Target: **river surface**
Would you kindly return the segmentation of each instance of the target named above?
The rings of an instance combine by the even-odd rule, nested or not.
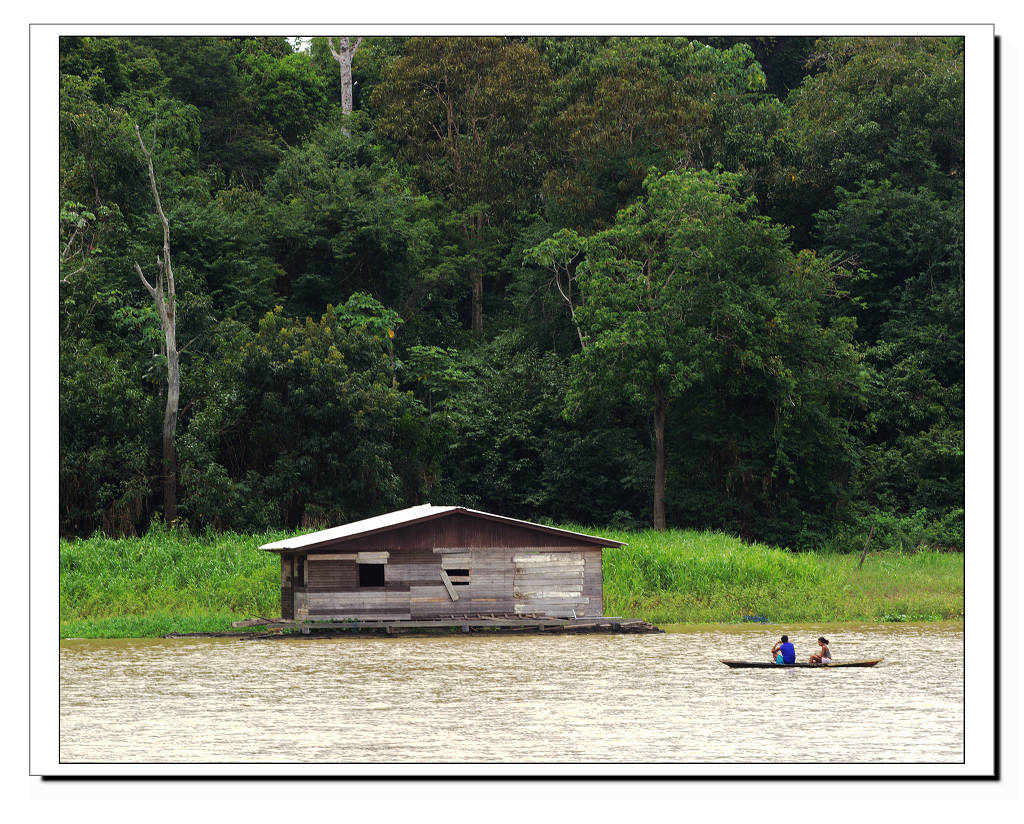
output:
[[[60,642],[60,758],[63,763],[168,763],[299,762],[322,763],[548,762],[737,763],[961,763],[964,755],[963,628],[929,625],[827,627],[835,661],[885,657],[872,669],[731,670],[717,659],[767,660],[771,644],[785,628],[748,626],[656,635],[483,637],[478,636],[254,640],[210,639],[68,640]],[[800,661],[816,649],[816,631],[792,632]]]

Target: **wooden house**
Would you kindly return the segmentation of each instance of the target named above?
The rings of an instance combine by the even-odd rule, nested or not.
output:
[[[468,618],[476,616],[555,616],[564,618],[602,616],[602,548],[623,546],[621,542],[455,506],[434,506],[427,504],[267,544],[260,549],[280,553],[282,618],[299,620],[374,619],[393,621]]]

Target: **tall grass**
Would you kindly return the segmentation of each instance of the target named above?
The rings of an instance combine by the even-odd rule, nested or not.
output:
[[[258,550],[259,545],[283,537],[285,533],[246,536],[228,533],[200,537],[155,529],[140,538],[109,539],[99,536],[60,543],[60,618],[62,635],[82,637],[109,635],[160,635],[173,632],[229,630],[231,621],[258,615],[277,616],[280,610],[280,566],[276,555]]]
[[[604,551],[604,598],[606,614],[640,617],[656,623],[705,623],[742,621],[744,616],[761,616],[775,622],[962,620],[964,607],[963,554],[925,551],[872,554],[858,570],[859,555],[795,553],[775,547],[746,543],[721,533],[676,531],[619,533],[602,531],[603,535],[627,542],[629,546]]]
[[[641,618],[656,623],[713,623],[742,621],[744,616],[762,616],[773,622],[914,621],[963,619],[964,602],[963,554],[922,551],[873,553],[858,570],[859,555],[796,553],[774,547],[747,543],[720,533],[671,530],[628,532],[571,526],[567,527],[627,542],[628,546],[604,552],[604,613],[610,615]],[[155,529],[142,538],[112,539],[97,537],[60,543],[60,620],[62,637],[135,637],[164,635],[169,632],[224,631],[239,618],[280,614],[278,556],[258,550],[260,545],[286,536],[284,532],[258,535],[215,534],[199,537]]]

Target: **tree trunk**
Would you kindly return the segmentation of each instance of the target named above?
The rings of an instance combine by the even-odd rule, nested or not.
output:
[[[664,439],[667,402],[662,384],[659,380],[654,386],[655,398],[654,418],[655,440],[655,466],[653,516],[653,525],[655,530],[662,531],[666,530],[665,502],[665,446]]]
[[[179,354],[175,345],[174,349],[168,348],[168,387],[162,431],[164,475],[163,482],[164,517],[166,524],[173,524],[177,519],[177,497],[176,493],[177,469],[175,440],[180,392]]]
[[[177,472],[175,439],[180,393],[180,377],[179,354],[176,338],[175,280],[171,260],[169,224],[161,204],[151,153],[145,146],[137,124],[135,130],[147,163],[149,177],[156,210],[163,228],[163,243],[162,256],[156,257],[157,276],[153,285],[147,280],[137,262],[135,268],[138,276],[154,301],[164,334],[167,364],[167,393],[162,431],[162,459],[163,467],[162,479],[165,523],[173,524],[177,518],[176,478]]]
[[[327,37],[329,47],[334,58],[339,63],[342,107],[344,115],[352,114],[353,106],[352,62],[354,54],[362,41],[361,37],[351,39],[346,36],[338,36],[338,48],[335,48],[334,37]]]
[[[468,217],[463,229],[467,245],[474,259],[470,275],[472,287],[472,312],[471,325],[472,333],[477,339],[483,336],[483,291],[484,265],[480,258],[482,253],[484,232],[487,222],[487,216],[485,211],[478,211]]]
[[[483,274],[479,270],[472,272],[472,332],[474,336],[478,338],[482,336],[483,332],[483,309],[482,304],[483,282]]]

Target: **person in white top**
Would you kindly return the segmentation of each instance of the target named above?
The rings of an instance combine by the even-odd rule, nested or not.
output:
[[[809,663],[814,664],[821,664],[826,665],[832,662],[828,639],[820,636],[817,640],[820,648],[820,652],[811,655],[809,659]]]

